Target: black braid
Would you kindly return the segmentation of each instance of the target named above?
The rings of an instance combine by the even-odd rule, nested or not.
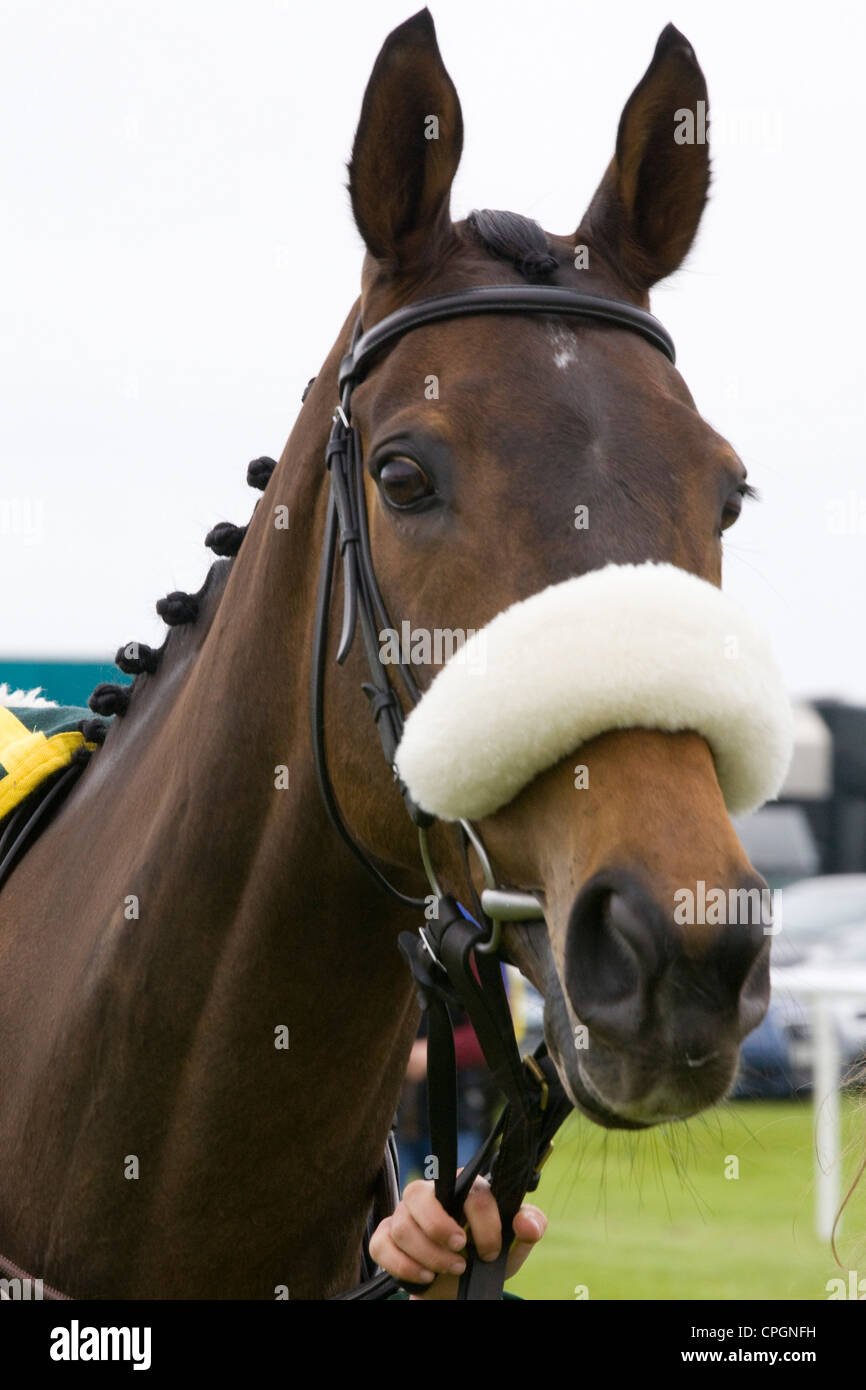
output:
[[[276,466],[276,461],[270,457],[264,456],[253,460],[249,463],[247,471],[247,481],[248,485],[263,491],[266,487]]]
[[[143,643],[130,642],[119,648],[115,658],[115,665],[126,674],[135,675],[142,673],[154,674],[157,670],[160,652]]]
[[[157,613],[170,627],[194,623],[198,617],[201,597],[207,587],[207,581],[198,595],[175,590],[156,602]],[[88,706],[98,716],[124,715],[128,710],[133,686],[106,682],[98,685],[89,697]],[[126,674],[137,676],[143,673],[153,674],[157,671],[162,649],[155,650],[145,643],[128,643],[118,649],[114,663]],[[220,556],[231,557],[237,554],[248,528],[220,522],[207,535],[206,544]],[[276,465],[275,460],[264,456],[249,462],[246,481],[252,486],[264,491]],[[87,742],[102,744],[109,728],[100,718],[79,721],[78,728]]]
[[[214,526],[207,535],[205,539],[206,546],[210,548],[218,555],[224,557],[231,557],[237,555],[247,530],[247,526],[239,526],[226,522],[221,522]]]
[[[528,281],[533,282],[545,280],[558,268],[558,262],[555,257],[547,253],[529,252],[517,262],[517,267]]]
[[[473,211],[467,218],[467,225],[491,254],[511,262],[527,281],[534,282],[547,279],[558,269],[558,260],[551,253],[546,235],[538,223],[533,220],[514,213],[484,209]]]
[[[198,615],[199,607],[198,596],[179,591],[174,591],[156,602],[156,612],[170,627],[194,622]]]
[[[102,744],[107,734],[109,726],[101,719],[84,719],[78,722],[78,729],[83,735],[86,742]]]
[[[115,714],[122,716],[126,714],[129,704],[132,687],[108,683],[101,683],[93,691],[88,702],[89,707],[96,715],[107,716]]]

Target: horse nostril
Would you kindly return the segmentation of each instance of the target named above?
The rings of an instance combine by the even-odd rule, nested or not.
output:
[[[612,892],[607,901],[607,915],[610,929],[626,942],[636,955],[650,969],[658,962],[658,942],[652,930],[648,925],[648,918],[654,916],[651,900],[641,900],[636,902],[625,897],[622,893]]]
[[[767,1012],[770,998],[770,975],[769,966],[770,954],[769,941],[765,939],[763,946],[758,947],[739,992],[738,1003],[739,1040],[741,1041],[761,1023]]]
[[[742,921],[737,917],[722,929],[720,939],[715,952],[715,964],[721,979],[730,994],[736,1001],[740,1039],[744,1037],[762,1022],[769,1003],[770,983],[769,965],[770,961],[771,934],[764,929],[770,924],[761,916],[755,913],[746,913]]]
[[[565,962],[566,984],[570,1000],[581,1022],[609,1046],[622,1045],[635,1038],[646,1016],[652,983],[659,973],[665,935],[664,923],[654,901],[634,882],[618,874],[594,877],[581,890],[570,913]]]
[[[690,1068],[697,1070],[714,1048],[705,1028],[710,1017],[735,1032],[737,1042],[758,1025],[766,1012],[769,990],[769,937],[755,905],[757,879],[750,876],[729,891],[728,923],[695,922],[692,940],[636,876],[619,869],[599,872],[585,884],[575,900],[569,918],[565,951],[565,984],[572,1008],[591,1036],[610,1049],[625,1048],[647,1040],[655,1027],[689,1041],[685,1050]]]
[[[742,877],[737,887],[728,891],[726,910],[722,921],[716,928],[718,935],[703,963],[707,977],[713,980],[721,998],[736,1006],[746,1033],[755,1027],[766,1010],[769,992],[770,916],[763,896],[768,892],[765,882],[756,875]]]

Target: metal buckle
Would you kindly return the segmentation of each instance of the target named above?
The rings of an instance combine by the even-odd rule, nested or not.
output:
[[[423,946],[434,965],[440,969],[444,969],[441,964],[426,934],[424,927],[419,927],[418,932]]]
[[[527,1187],[527,1192],[534,1192],[538,1186],[541,1178],[541,1171],[553,1152],[554,1144],[553,1140],[550,1140],[547,1147],[535,1166],[531,1179]]]
[[[481,895],[481,905],[486,915],[492,920],[508,922],[516,922],[536,920],[544,920],[544,911],[534,894],[513,890],[504,890],[493,887],[484,889]]]
[[[437,899],[443,898],[443,894],[437,878],[435,872],[430,855],[426,830],[419,825],[418,832],[420,853],[429,885]],[[395,779],[398,777],[395,769]]]
[[[546,1149],[537,1164],[535,1170],[536,1174],[540,1174],[541,1169],[543,1168],[552,1154],[554,1147],[554,1141],[550,1140]]]
[[[496,882],[484,843],[470,822],[461,819],[460,824],[477,854],[488,889],[495,889]],[[482,954],[497,954],[500,949],[502,935],[501,920],[491,918],[492,924],[491,932],[488,938],[476,945],[475,950]]]
[[[540,1108],[542,1112],[546,1109],[549,1097],[549,1085],[534,1055],[528,1054],[523,1059],[524,1064],[539,1084],[541,1091]],[[537,1166],[538,1169],[549,1155],[549,1151]]]
[[[482,909],[492,924],[491,934],[476,945],[475,949],[483,954],[495,954],[500,950],[502,937],[502,923],[540,920],[544,921],[544,911],[534,894],[498,888],[486,849],[475,828],[467,821],[461,819],[460,824],[478,857],[486,884],[480,896]],[[419,842],[422,861],[430,885],[437,898],[443,895],[432,864],[426,834],[423,828],[419,826]]]

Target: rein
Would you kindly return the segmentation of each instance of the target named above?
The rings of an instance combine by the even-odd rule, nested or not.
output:
[[[631,304],[551,286],[495,285],[431,297],[398,309],[364,333],[359,315],[337,377],[340,396],[325,454],[330,486],[314,628],[311,694],[313,750],[317,780],[328,816],[340,837],[377,884],[405,905],[425,910],[430,898],[412,898],[393,885],[353,836],[340,812],[327,769],[324,733],[324,685],[333,572],[338,543],[343,583],[343,614],[336,660],[342,666],[360,629],[369,679],[362,684],[386,759],[418,833],[421,858],[436,903],[417,935],[402,932],[398,943],[416,982],[420,1007],[428,1013],[428,1108],[437,1200],[457,1220],[477,1174],[488,1173],[499,1210],[504,1242],[496,1261],[482,1262],[469,1241],[458,1300],[501,1300],[513,1220],[527,1191],[535,1190],[554,1135],[572,1107],[543,1043],[532,1057],[520,1058],[502,975],[501,923],[543,920],[543,911],[535,896],[501,887],[497,882],[481,838],[468,820],[458,821],[468,878],[467,846],[471,844],[479,858],[487,886],[473,904],[486,927],[480,928],[439,885],[428,851],[426,832],[434,819],[415,802],[398,773],[395,760],[404,725],[403,707],[379,657],[378,632],[394,627],[375,576],[367,518],[362,440],[351,416],[351,396],[382,350],[416,327],[475,314],[557,313],[630,330],[675,361],[673,340],[655,317]],[[493,1076],[507,1102],[497,1126],[457,1177],[456,1065],[449,1005],[466,1011]],[[382,1300],[401,1287],[421,1294],[429,1286],[400,1283],[383,1271],[336,1298],[341,1301]],[[414,708],[423,698],[410,665],[399,657],[396,668],[407,700]],[[385,1186],[399,1198],[399,1176]],[[381,1215],[391,1215],[397,1203],[393,1196]]]

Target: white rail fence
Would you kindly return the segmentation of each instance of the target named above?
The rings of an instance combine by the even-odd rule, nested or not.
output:
[[[844,998],[866,998],[866,966],[840,968],[790,967],[772,973],[773,990],[787,992],[808,1002],[812,1027],[813,1105],[814,1109],[815,1171],[815,1230],[822,1240],[830,1240],[841,1199],[840,1056],[832,1002]],[[864,1124],[863,1150],[866,1154],[866,1124]]]

